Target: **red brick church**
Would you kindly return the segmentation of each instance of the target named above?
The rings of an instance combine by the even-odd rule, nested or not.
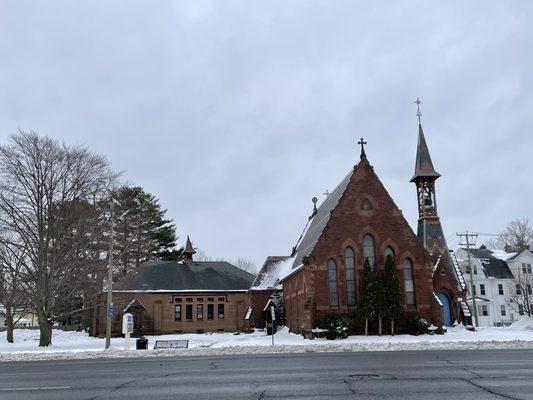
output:
[[[268,257],[251,289],[250,301],[256,315],[256,325],[261,326],[260,314],[264,301],[271,292],[282,290],[288,328],[294,332],[309,333],[316,325],[317,319],[326,314],[333,313],[348,314],[355,311],[359,293],[359,285],[364,263],[367,258],[372,267],[382,270],[388,254],[394,258],[403,293],[404,306],[407,315],[417,314],[437,325],[450,325],[455,321],[468,322],[470,315],[466,302],[466,287],[454,256],[448,249],[437,211],[435,192],[435,182],[440,176],[434,169],[421,125],[419,129],[415,173],[411,181],[416,184],[419,215],[417,235],[415,234],[374,170],[365,153],[364,140],[360,139],[361,151],[359,163],[351,168],[345,177],[317,208],[316,203],[305,228],[291,254],[287,256]]]

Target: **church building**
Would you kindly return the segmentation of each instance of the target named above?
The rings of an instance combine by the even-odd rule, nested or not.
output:
[[[421,125],[420,123],[415,173],[411,181],[416,184],[419,215],[418,230],[416,235],[373,169],[365,151],[365,140],[360,140],[361,151],[359,163],[349,170],[345,177],[317,208],[317,198],[313,199],[314,207],[303,232],[290,255],[268,257],[251,288],[251,305],[255,311],[261,307],[261,303],[268,293],[282,289],[287,325],[292,332],[310,334],[320,316],[333,313],[348,315],[353,313],[357,306],[363,267],[366,259],[374,269],[383,271],[386,257],[391,254],[395,262],[403,295],[403,304],[407,316],[416,314],[437,325],[450,325],[455,321],[468,323],[469,314],[464,281],[454,256],[448,249],[438,215],[435,193],[435,182],[440,175],[434,169]],[[257,326],[261,326],[260,313],[255,313]]]

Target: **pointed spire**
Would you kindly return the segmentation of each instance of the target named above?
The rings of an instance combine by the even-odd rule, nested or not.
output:
[[[441,175],[435,171],[431,158],[422,127],[420,120],[422,115],[420,111],[420,107],[421,101],[417,98],[416,102],[418,109],[417,116],[419,120],[419,132],[417,150],[415,166],[415,172],[411,182],[414,182],[417,178],[422,177],[432,177],[436,179],[440,177]]]
[[[187,236],[187,240],[185,249],[184,249],[183,253],[185,256],[184,262],[187,264],[192,263],[193,261],[193,256],[196,252],[193,247],[191,242],[189,236]]]

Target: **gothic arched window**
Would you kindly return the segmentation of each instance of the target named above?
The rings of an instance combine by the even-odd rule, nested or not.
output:
[[[355,260],[355,256],[354,251],[351,247],[347,247],[345,251],[345,273],[346,295],[346,301],[348,306],[356,306],[356,279]]]
[[[368,259],[369,262],[372,269],[375,269],[375,253],[374,238],[370,235],[368,234],[364,236],[363,241],[363,254],[364,260]]]
[[[395,258],[395,253],[393,248],[389,246],[388,247],[387,246],[384,253],[385,259],[386,260],[389,255],[390,255],[394,262]]]
[[[337,267],[336,263],[333,259],[329,259],[328,264],[328,278],[329,298],[329,302],[330,306],[338,306],[338,294],[337,271]]]
[[[407,306],[412,308],[416,307],[415,292],[413,274],[413,265],[410,259],[406,259],[403,263],[404,276],[404,280],[405,294]]]

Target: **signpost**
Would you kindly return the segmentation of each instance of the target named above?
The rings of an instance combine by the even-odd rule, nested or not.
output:
[[[272,337],[272,344],[274,347],[274,343],[275,325],[275,310],[274,306],[272,306],[270,307],[271,315],[271,321],[272,329],[271,327]]]
[[[125,350],[129,350],[130,344],[130,336],[132,332],[133,334],[134,324],[134,316],[130,313],[125,313],[123,316],[122,333],[125,334]]]

